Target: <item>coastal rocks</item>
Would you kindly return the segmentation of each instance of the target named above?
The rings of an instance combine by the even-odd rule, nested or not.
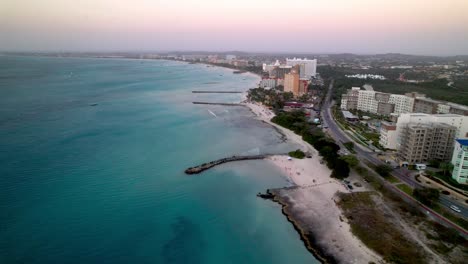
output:
[[[269,192],[269,190],[267,190],[265,194],[263,194],[259,192],[257,195],[257,197],[258,197],[268,200],[273,200],[274,196],[274,195]]]
[[[348,223],[342,221],[342,215],[340,210],[335,203],[335,193],[329,193],[322,191],[316,186],[307,187],[299,186],[276,189],[271,189],[266,192],[273,196],[272,200],[282,205],[282,212],[293,225],[296,230],[300,235],[301,239],[306,247],[317,259],[323,263],[368,263],[372,262],[377,263],[381,261],[380,257],[368,249],[356,238],[352,234]]]

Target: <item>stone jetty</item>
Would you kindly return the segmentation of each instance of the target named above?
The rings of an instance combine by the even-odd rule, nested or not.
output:
[[[271,154],[265,154],[261,155],[255,155],[239,156],[235,156],[224,158],[206,163],[193,167],[191,167],[185,170],[186,175],[187,174],[197,174],[216,166],[224,163],[236,161],[247,160],[254,160],[263,159],[269,156],[271,156]]]
[[[243,93],[240,91],[203,91],[200,90],[196,91],[192,91],[192,93]]]
[[[237,103],[227,103],[211,102],[198,102],[196,101],[191,103],[196,104],[200,104],[211,105],[215,105],[232,106],[245,106],[245,105]]]

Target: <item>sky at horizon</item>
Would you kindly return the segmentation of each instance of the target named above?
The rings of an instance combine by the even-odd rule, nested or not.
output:
[[[392,52],[428,55],[468,55],[468,1],[462,0],[293,0],[286,1],[266,0],[198,0],[79,0],[0,0],[0,50],[7,51],[127,51],[182,50],[278,52],[340,53],[345,52],[370,54]]]

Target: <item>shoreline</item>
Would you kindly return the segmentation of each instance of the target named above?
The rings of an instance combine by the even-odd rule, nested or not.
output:
[[[313,234],[307,234],[302,230],[300,226],[290,213],[289,215],[288,210],[288,204],[284,202],[280,199],[278,199],[278,195],[271,190],[267,190],[267,194],[271,194],[273,196],[272,201],[278,203],[281,207],[282,214],[286,217],[287,221],[291,223],[294,229],[299,233],[300,239],[304,244],[306,248],[316,259],[322,263],[327,263],[334,264],[338,261],[332,256],[328,255],[324,252],[321,249],[316,243]]]
[[[381,257],[364,245],[362,241],[355,237],[351,231],[351,227],[344,216],[342,211],[336,204],[339,200],[337,193],[351,193],[339,180],[330,177],[331,171],[324,163],[317,150],[292,131],[269,121],[275,114],[262,105],[246,101],[242,103],[251,110],[257,120],[267,123],[280,131],[285,138],[301,146],[302,150],[311,153],[312,158],[297,159],[293,158],[289,160],[287,155],[275,155],[264,158],[266,161],[275,166],[292,182],[295,186],[267,190],[267,193],[274,195],[271,200],[281,205],[283,214],[296,230],[308,251],[322,263],[366,263],[373,262],[377,263],[381,261]]]
[[[245,106],[255,115],[255,119],[273,126],[276,131],[281,131],[281,135],[287,139],[285,140],[290,140],[300,146],[304,152],[309,152],[314,155],[318,155],[318,151],[312,146],[308,143],[302,140],[301,136],[297,135],[292,131],[276,124],[271,121],[271,120],[275,115],[273,112],[264,106],[257,103],[249,102],[245,99],[240,103]],[[245,94],[246,99],[247,94]]]

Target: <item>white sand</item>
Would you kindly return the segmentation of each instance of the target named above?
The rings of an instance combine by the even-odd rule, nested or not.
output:
[[[287,139],[292,141],[301,146],[303,151],[309,151],[310,153],[319,154],[311,145],[301,139],[303,138],[292,131],[276,124],[270,121],[275,115],[271,110],[261,104],[250,102],[245,102],[244,105],[248,107],[256,116],[257,119],[265,122],[275,127],[281,131],[285,135]]]

